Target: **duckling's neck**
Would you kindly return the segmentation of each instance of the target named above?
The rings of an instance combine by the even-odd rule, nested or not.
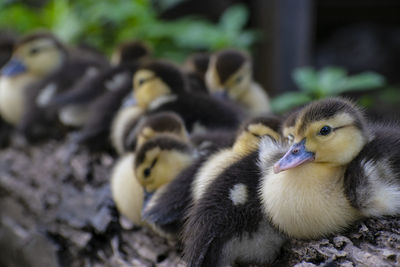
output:
[[[265,173],[262,183],[261,194],[265,210],[271,219],[274,225],[290,236],[297,238],[316,238],[330,234],[339,231],[348,226],[354,221],[359,218],[358,212],[351,206],[344,193],[343,186],[343,181],[344,167],[340,166],[331,166],[326,164],[316,163],[308,163],[286,171],[276,174],[270,169]]]
[[[28,74],[24,74],[13,77],[0,77],[0,112],[3,119],[12,124],[15,125],[19,123],[23,115],[25,103],[26,92],[27,86],[33,83],[38,81],[38,77]]]

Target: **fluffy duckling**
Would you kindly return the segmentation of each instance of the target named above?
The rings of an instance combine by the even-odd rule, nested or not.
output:
[[[114,167],[112,173],[110,182],[113,199],[119,212],[125,216],[137,225],[143,225],[144,223],[141,217],[141,213],[143,205],[144,193],[141,185],[136,178],[134,171],[135,161],[135,152],[129,152],[124,154]],[[187,134],[183,127],[183,121],[173,113],[160,113],[144,119],[140,126],[136,130],[136,134],[138,137],[136,143],[136,148],[138,149],[145,143],[159,134],[167,138],[174,138],[183,142],[187,142]],[[161,125],[156,125],[157,123],[161,123]]]
[[[48,33],[36,33],[22,38],[16,45],[11,59],[2,70],[0,80],[0,111],[3,118],[11,124],[17,126],[24,134],[29,136],[37,131],[42,125],[42,132],[47,132],[46,126],[49,122],[53,122],[58,119],[65,124],[69,125],[85,116],[85,111],[78,106],[68,106],[60,110],[53,109],[47,106],[51,99],[57,95],[68,89],[77,81],[81,78],[92,73],[105,66],[106,62],[89,55],[79,57],[73,51],[68,49],[52,35]]]
[[[293,144],[289,149],[277,145],[267,141],[262,142],[259,155],[260,167],[263,172],[262,185],[259,191],[262,199],[264,212],[269,215],[272,223],[281,231],[295,238],[317,238],[343,230],[362,216],[361,210],[353,206],[346,191],[353,191],[346,187],[344,175],[348,166],[371,140],[371,135],[361,111],[352,103],[342,98],[332,98],[314,102],[299,111],[293,130],[294,135]],[[352,190],[365,190],[361,186]]]
[[[261,265],[272,263],[278,254],[282,245],[286,241],[286,237],[270,224],[269,219],[264,212],[260,195],[258,191],[262,181],[262,175],[258,170],[257,161],[258,154],[257,149],[261,137],[277,143],[281,138],[278,133],[270,130],[265,135],[255,136],[249,133],[246,137],[254,140],[254,148],[233,161],[220,172],[210,177],[204,177],[196,201],[196,191],[193,191],[193,206],[188,211],[183,233],[184,247],[184,257],[189,266],[226,266],[234,264],[252,264]],[[196,182],[192,188],[196,189]]]
[[[149,113],[153,113],[161,111],[173,111],[182,117],[189,132],[196,130],[204,129],[208,130],[225,128],[226,129],[235,129],[239,124],[242,117],[241,111],[232,106],[212,98],[204,94],[189,93],[187,81],[182,72],[173,64],[161,61],[152,61],[142,65],[134,75],[133,81],[134,85],[134,98],[136,99],[138,106],[144,109]]]
[[[205,76],[208,66],[211,55],[212,54],[204,52],[202,53],[197,53],[193,54],[187,58],[184,64],[184,69],[188,77],[191,91],[204,93],[208,95],[208,89],[205,83]]]
[[[197,155],[196,151],[189,145],[171,136],[165,136],[161,135],[151,139],[140,147],[136,154],[135,167],[135,176],[137,180],[143,188],[144,192],[143,208],[154,205],[152,204],[158,201],[159,196],[165,189],[167,185],[177,177],[180,172],[192,164]],[[178,231],[175,228],[175,224],[164,225],[163,229],[156,226],[158,225],[150,224],[155,231],[164,236],[170,237],[174,237],[168,233]]]
[[[269,97],[263,88],[252,80],[252,63],[250,57],[243,52],[236,50],[229,50],[224,50],[212,55],[206,74],[206,84],[211,94],[224,99],[228,98],[238,104],[251,114],[256,115],[270,111]]]
[[[3,118],[11,124],[16,125],[21,122],[24,112],[25,102],[27,86],[44,78],[59,69],[67,57],[67,53],[63,45],[53,36],[49,34],[35,34],[27,36],[19,41],[16,45],[11,59],[2,69],[0,83],[0,111]]]
[[[174,135],[180,138],[184,142],[189,142],[189,137],[182,120],[178,115],[172,112],[160,112],[147,116],[143,116],[135,120],[127,120],[125,124],[118,125],[118,120],[113,127],[111,138],[115,148],[119,154],[123,154],[129,151],[134,151],[137,146],[135,144],[141,145],[151,138],[159,134],[170,135]]]
[[[55,98],[51,101],[51,105],[58,107],[62,107],[71,104],[83,104],[88,105],[88,114],[82,128],[75,138],[75,142],[80,143],[84,143],[92,147],[108,137],[110,133],[110,127],[115,116],[122,106],[130,106],[134,104],[134,99],[131,98],[131,94],[132,84],[131,80],[138,63],[151,55],[151,51],[143,42],[133,41],[121,44],[113,53],[112,60],[113,66],[76,84],[71,90]],[[136,112],[141,113],[136,108]]]
[[[262,136],[270,136],[275,139],[281,139],[278,132],[280,121],[275,117],[270,116],[266,117],[259,117],[251,119],[243,124],[237,135],[236,140],[233,147],[225,148],[211,155],[204,155],[196,160],[194,163],[180,173],[170,184],[166,186],[165,190],[159,194],[159,197],[151,201],[144,211],[143,216],[146,221],[172,234],[176,234],[181,230],[184,220],[185,215],[192,202],[196,203],[208,189],[208,187],[218,175],[231,165],[240,160],[256,149]]]

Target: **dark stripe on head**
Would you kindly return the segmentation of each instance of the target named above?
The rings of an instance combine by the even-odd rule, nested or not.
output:
[[[245,121],[241,126],[238,132],[238,136],[239,135],[244,131],[248,130],[248,127],[251,125],[261,124],[266,126],[277,132],[279,135],[280,131],[281,119],[278,117],[274,115],[266,115],[262,116],[259,116],[251,118]]]
[[[250,61],[249,57],[243,52],[236,50],[223,50],[215,55],[216,58],[215,63],[215,67],[219,77],[221,83],[225,83],[227,79],[239,69],[246,62]]]
[[[184,123],[180,116],[173,112],[162,112],[154,114],[146,118],[141,128],[141,130],[147,127],[151,128],[152,129],[157,132],[180,132],[184,127]]]
[[[135,163],[135,168],[143,162],[148,151],[158,147],[162,150],[175,150],[180,151],[186,153],[190,153],[191,149],[187,144],[169,136],[165,136],[161,135],[156,137],[152,138],[141,146],[139,150],[136,152]]]
[[[147,56],[151,56],[151,52],[147,45],[146,46],[143,42],[137,41],[132,41],[121,44],[118,48],[118,51],[116,52],[120,54],[120,59],[121,63],[128,63],[137,61]]]
[[[361,129],[365,129],[364,120],[362,112],[350,101],[344,98],[338,97],[333,98],[329,98],[322,100],[313,102],[304,108],[300,113],[301,118],[303,118],[302,123],[298,129],[300,133],[304,133],[308,125],[313,122],[330,119],[337,115],[341,113],[346,113],[350,115],[354,118],[354,124],[357,128]]]
[[[145,69],[149,70],[153,72],[165,82],[170,88],[173,93],[180,94],[187,92],[187,82],[186,78],[178,66],[170,62],[158,60],[156,61],[148,61],[143,63],[139,69]]]

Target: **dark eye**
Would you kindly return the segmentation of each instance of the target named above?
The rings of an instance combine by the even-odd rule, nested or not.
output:
[[[38,53],[40,50],[37,48],[33,48],[29,51],[30,55],[34,55]]]
[[[236,78],[236,83],[240,83],[242,80],[243,79],[241,75],[240,77]]]
[[[143,174],[146,179],[151,173],[151,168],[146,168],[145,170],[144,168]]]
[[[320,135],[325,136],[331,133],[331,129],[332,130],[330,126],[325,126],[321,128],[319,134]]]
[[[143,85],[146,81],[146,79],[140,79],[138,82],[139,87],[140,86]]]

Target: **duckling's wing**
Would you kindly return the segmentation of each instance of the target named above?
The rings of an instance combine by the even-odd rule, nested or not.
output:
[[[70,104],[75,104],[86,103],[92,100],[106,92],[108,90],[117,90],[121,87],[127,86],[126,83],[131,84],[131,74],[129,70],[123,66],[118,66],[105,70],[101,72],[97,72],[93,69],[93,73],[88,72],[88,75],[73,85],[71,89],[53,98],[49,104],[60,107]],[[114,86],[108,85],[114,82]]]
[[[183,225],[184,217],[185,214],[192,201],[192,193],[191,188],[194,177],[198,169],[205,160],[204,158],[198,160],[188,167],[181,171],[177,177],[169,184],[166,187],[155,199],[142,213],[143,219],[167,232],[176,233],[180,231]]]
[[[79,143],[85,143],[89,145],[97,143],[98,140],[104,143],[104,140],[108,140],[108,138],[112,121],[115,115],[118,111],[122,104],[124,97],[129,94],[132,86],[128,85],[115,91],[108,91],[97,99],[90,107],[88,120],[79,133],[78,137],[76,141]]]

